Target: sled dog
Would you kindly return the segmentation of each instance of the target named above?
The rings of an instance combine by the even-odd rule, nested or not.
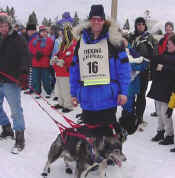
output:
[[[122,141],[121,136],[119,133],[118,135],[95,137],[96,136],[88,137],[87,136],[87,140],[75,136],[75,134],[80,133],[81,133],[81,129],[75,129],[71,128],[65,130],[62,135],[60,133],[57,137],[51,146],[48,155],[48,159],[45,165],[42,175],[44,178],[48,178],[47,177],[50,172],[50,165],[55,161],[60,158],[63,158],[65,165],[66,169],[65,172],[71,174],[73,171],[74,175],[74,178],[79,178],[86,177],[90,171],[91,171],[95,168],[96,170],[98,167],[100,174],[100,178],[104,178],[105,176],[105,169],[110,162],[119,166],[121,166],[122,161],[125,161],[126,159],[125,155],[122,152]],[[76,165],[74,170],[72,170],[69,164],[69,163],[73,161],[75,161]]]

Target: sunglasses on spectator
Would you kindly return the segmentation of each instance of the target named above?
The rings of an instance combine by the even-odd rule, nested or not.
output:
[[[93,17],[89,20],[92,22],[99,22],[99,23],[104,21],[104,19],[99,17],[100,18],[96,17]]]

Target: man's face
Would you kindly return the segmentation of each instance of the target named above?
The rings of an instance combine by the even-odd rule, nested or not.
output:
[[[29,37],[33,35],[36,31],[37,30],[27,30],[27,34]]]
[[[145,24],[143,23],[137,23],[136,25],[137,31],[141,33],[145,31]]]
[[[27,32],[26,31],[26,29],[24,28],[20,31],[23,33]]]
[[[3,36],[7,36],[7,35],[9,31],[9,24],[7,23],[0,23],[0,32],[2,35]]]
[[[169,39],[167,46],[169,54],[170,53],[174,53],[175,51],[175,47],[174,43],[170,40]]]
[[[173,29],[171,25],[166,25],[165,30],[165,31],[167,34],[171,34],[173,31]]]
[[[97,33],[102,31],[104,23],[105,22],[104,19],[98,16],[93,16],[90,20],[91,28],[93,33]]]
[[[40,36],[44,38],[47,38],[48,36],[48,31],[46,30],[44,30],[40,32]]]

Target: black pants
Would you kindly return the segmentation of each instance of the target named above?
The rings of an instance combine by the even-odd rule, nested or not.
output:
[[[105,125],[109,124],[108,125],[116,122],[116,113],[117,109],[115,108],[111,108],[109,109],[97,111],[93,111],[83,110],[82,115],[82,120],[85,121],[83,122],[91,125],[102,124],[100,125]]]
[[[144,121],[143,120],[143,116],[146,106],[146,93],[148,85],[148,75],[149,75],[148,71],[144,71],[146,72],[141,73],[140,84],[140,92],[137,97],[136,102],[136,114],[138,117],[139,119],[140,117],[140,122]]]
[[[116,113],[117,109],[115,108],[111,108],[109,109],[97,111],[91,111],[83,110],[81,117],[82,121],[87,124],[92,125],[99,125],[101,126],[93,129],[89,129],[90,135],[95,136],[111,136],[113,135],[112,130],[113,129],[109,128],[109,125],[112,124],[116,127],[116,130],[120,130],[120,127],[116,120]]]

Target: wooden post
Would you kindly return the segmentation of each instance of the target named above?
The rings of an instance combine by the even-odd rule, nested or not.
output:
[[[117,20],[117,12],[118,4],[118,0],[112,0],[111,11],[111,18],[115,20]]]

